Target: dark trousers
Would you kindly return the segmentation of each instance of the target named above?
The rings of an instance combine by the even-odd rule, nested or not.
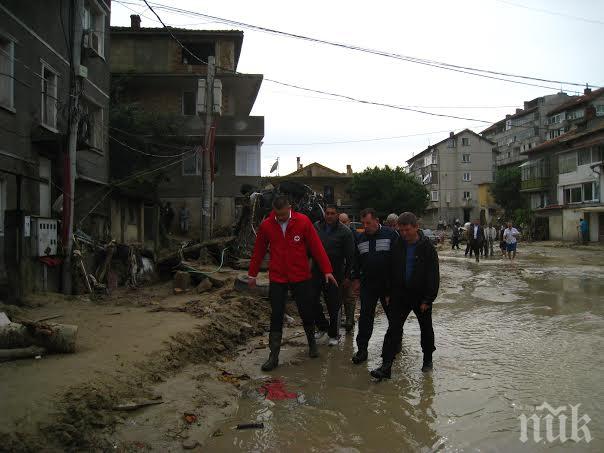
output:
[[[385,361],[392,361],[396,353],[397,348],[400,341],[400,334],[397,339],[397,332],[402,331],[402,326],[399,306],[395,304],[390,304],[386,305],[384,294],[368,288],[361,284],[360,297],[360,316],[358,322],[358,333],[356,339],[358,350],[362,351],[367,350],[369,341],[373,332],[375,312],[379,298],[388,320],[388,329],[385,335],[382,350],[382,356]]]
[[[434,332],[432,322],[432,305],[423,313],[420,309],[420,303],[403,303],[401,307],[401,337],[402,335],[402,328],[410,312],[413,311],[417,318],[420,328],[421,341],[420,339],[421,346],[424,356],[427,356],[431,359],[432,352],[436,349],[435,344]]]
[[[305,281],[294,283],[284,283],[270,282],[269,289],[269,299],[271,306],[271,321],[270,328],[271,332],[282,332],[284,315],[288,292],[290,289],[296,304],[303,324],[305,328],[312,327],[313,323],[312,298],[312,282],[310,279]]]
[[[479,259],[481,252],[483,241],[477,240],[472,239],[471,241],[470,239],[469,245],[471,249],[475,255],[476,260],[479,261]],[[472,256],[471,253],[470,256]]]
[[[469,255],[471,257],[472,257],[473,249],[469,240],[466,245],[465,256],[467,256],[469,252]]]
[[[343,280],[335,276],[338,283],[338,287],[332,283],[326,283],[324,275],[322,274],[313,273],[312,286],[312,301],[314,322],[318,330],[323,331],[328,331],[329,337],[334,338],[338,337],[341,302],[341,296],[340,287]],[[321,302],[321,295],[322,293],[328,310],[329,317],[329,321],[326,319]]]
[[[452,239],[452,249],[453,249],[457,248],[459,251],[459,237],[453,236]]]

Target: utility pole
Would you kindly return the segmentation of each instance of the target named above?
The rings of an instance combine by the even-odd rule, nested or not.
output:
[[[204,128],[204,141],[202,175],[201,214],[201,241],[211,238],[212,232],[213,209],[212,184],[212,174],[210,148],[210,132],[212,124],[214,105],[213,93],[214,89],[215,65],[215,57],[209,55],[207,67],[207,75],[205,87],[206,91],[205,102],[205,110],[206,116]]]
[[[71,53],[70,78],[71,82],[70,91],[69,131],[68,148],[65,158],[63,185],[63,237],[65,258],[62,271],[63,294],[69,295],[72,291],[72,265],[73,227],[76,166],[76,154],[79,118],[79,101],[80,85],[79,70],[81,59],[83,24],[82,24],[83,0],[75,0],[72,5],[74,9],[71,13],[73,40],[71,44]]]

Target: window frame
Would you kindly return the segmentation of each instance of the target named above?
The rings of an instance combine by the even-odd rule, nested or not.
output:
[[[463,191],[463,200],[466,201],[471,199],[471,191]],[[466,195],[467,193],[467,197]]]
[[[9,100],[9,104],[7,104],[0,102],[0,107],[8,110],[14,113],[15,111],[15,81],[14,77],[15,71],[14,63],[15,59],[14,55],[15,53],[15,46],[16,40],[7,35],[0,32],[0,41],[4,41],[8,46],[9,50],[6,54],[4,51],[0,51],[0,53],[6,57],[8,61],[9,70],[6,76],[9,80],[8,85],[8,93],[7,99]]]
[[[97,54],[101,58],[105,59],[105,39],[107,15],[104,9],[94,0],[87,0],[84,5],[83,9],[82,26],[88,32],[87,37],[88,41],[87,46]],[[98,49],[93,45],[93,35],[97,38]],[[86,14],[88,15],[87,24],[86,23]]]
[[[58,92],[59,72],[46,62],[41,59],[41,107],[40,124],[45,127],[53,131],[58,131]],[[47,80],[44,76],[45,69],[54,75],[55,80],[54,89],[54,95],[47,95],[45,91],[45,83]],[[47,123],[45,118],[47,115],[45,100],[47,96],[54,102],[53,120],[54,124]]]
[[[195,152],[194,154],[190,156],[183,159],[181,167],[182,171],[182,176],[201,176],[202,174],[200,154],[199,152]],[[197,169],[193,172],[187,172],[185,168],[185,163],[192,158],[196,159],[195,160],[195,167]]]
[[[463,176],[462,178],[464,182],[471,182],[471,172],[463,172]],[[467,174],[467,179],[466,177]]]
[[[462,163],[471,163],[471,154],[467,153],[466,154],[462,154]],[[466,158],[467,155],[467,160]]]
[[[261,177],[261,143],[256,144],[237,144],[235,148],[235,176],[252,177]],[[241,160],[244,154],[246,160],[245,165],[245,170],[241,172],[241,167],[242,163]],[[250,155],[252,152],[257,155],[250,160]],[[252,165],[255,168],[251,168]]]
[[[470,143],[469,138],[465,137],[463,137],[462,140],[462,146],[470,146]]]
[[[439,191],[435,190],[432,190],[430,194],[430,200],[434,202],[438,202],[439,200]]]

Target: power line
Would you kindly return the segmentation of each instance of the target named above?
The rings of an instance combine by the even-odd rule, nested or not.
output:
[[[572,15],[553,11],[544,9],[537,8],[519,4],[503,0],[494,0],[500,3],[515,7],[546,14],[558,16],[580,21],[601,25],[604,25],[604,21],[577,16]]]
[[[322,145],[343,144],[354,143],[369,142],[399,139],[430,135],[441,133],[450,132],[450,129],[445,130],[430,132],[412,134],[399,136],[381,137],[365,139],[336,141],[322,142],[298,143],[263,143],[263,147],[266,146],[307,146]]]
[[[187,10],[153,2],[154,7],[178,14],[198,16],[214,20],[221,23],[267,33],[331,46],[361,52],[377,55],[400,60],[439,68],[464,73],[471,75],[505,81],[511,83],[517,83],[555,90],[558,88],[496,77],[497,76],[509,77],[540,82],[552,83],[558,85],[570,85],[583,87],[586,83],[570,82],[560,81],[518,74],[509,73],[454,64],[404,55],[392,52],[369,48],[316,38],[311,37],[304,35],[291,33],[278,30],[214,16],[208,14]],[[143,0],[158,18],[160,17],[152,9],[147,0]],[[115,0],[123,4],[124,0]]]
[[[150,153],[140,150],[129,145],[119,140],[111,135],[109,135],[109,138],[113,140],[122,146],[128,149],[139,153],[147,156],[163,158],[170,158],[179,157],[185,155],[188,151],[179,154],[167,155]]]

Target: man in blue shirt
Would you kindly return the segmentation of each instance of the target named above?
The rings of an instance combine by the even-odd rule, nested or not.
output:
[[[401,322],[392,322],[390,345],[399,345],[402,337],[404,323],[412,310],[415,314],[419,322],[421,333],[421,345],[423,353],[423,361],[422,372],[432,371],[432,354],[435,349],[434,344],[434,334],[431,315],[432,311],[432,305],[438,294],[440,278],[438,256],[435,248],[419,229],[417,218],[413,213],[405,212],[398,218],[398,227],[401,240],[397,241],[392,251],[391,281],[390,295],[388,306],[391,318],[398,317]],[[383,355],[383,361],[382,366],[370,372],[372,376],[379,379],[390,378],[392,363],[395,357],[397,349],[393,348]]]
[[[589,240],[589,228],[587,220],[583,218],[581,218],[579,224],[582,241],[585,245]]]

